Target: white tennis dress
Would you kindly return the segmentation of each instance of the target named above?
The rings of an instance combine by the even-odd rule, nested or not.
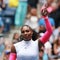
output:
[[[19,42],[15,44],[14,44],[17,54],[17,60],[39,60],[39,55],[38,44],[38,40],[34,41],[32,40],[28,41],[24,41],[24,40],[20,42]]]

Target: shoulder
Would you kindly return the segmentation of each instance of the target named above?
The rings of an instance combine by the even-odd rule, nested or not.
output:
[[[38,43],[39,48],[40,46],[44,46],[44,44],[39,40],[41,39],[38,39],[34,42]]]
[[[44,45],[39,39],[38,41],[38,45],[39,51],[42,49],[44,49]]]
[[[12,44],[11,48],[11,52],[14,53],[16,53],[16,50],[14,45]]]
[[[14,44],[15,49],[17,52],[17,49],[21,48],[24,44],[24,43],[23,39],[21,42],[18,42]]]
[[[22,41],[15,43],[14,46],[17,46],[22,44],[23,43],[23,39]]]
[[[16,49],[20,47],[21,46],[23,41],[19,42],[18,42],[14,44],[12,44],[11,51],[12,53],[16,53]]]
[[[40,46],[44,46],[44,44],[39,40],[38,39],[38,43]]]

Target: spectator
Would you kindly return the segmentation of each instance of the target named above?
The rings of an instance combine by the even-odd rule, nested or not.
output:
[[[53,30],[53,32],[49,40],[49,41],[52,45],[52,55],[54,55],[54,53],[53,48],[54,50],[53,46],[55,42],[58,38],[58,37],[60,30],[60,24],[59,27]]]
[[[42,6],[41,10],[46,8],[49,13],[50,13],[56,9],[54,8],[56,7],[52,6],[52,2],[53,4],[54,0],[47,0],[47,3]]]
[[[41,49],[39,55],[39,60],[43,60],[44,51],[45,50]]]
[[[40,11],[42,7],[46,2],[46,0],[38,0],[37,9],[38,16],[40,19],[41,15],[41,12]]]
[[[58,35],[60,31],[60,23],[56,29],[55,29],[53,33],[55,37],[54,36],[55,40],[58,38]]]
[[[13,38],[13,44],[19,42],[20,41],[20,37],[19,33],[14,33]]]
[[[5,48],[3,54],[4,52],[3,56],[3,60],[8,60],[9,58],[9,57],[11,50],[12,42],[9,38],[5,38],[5,40],[4,44]]]
[[[53,50],[55,55],[60,55],[60,31],[58,37],[58,38],[54,44],[54,47],[53,45],[54,50]]]
[[[5,50],[9,50],[10,51],[11,50],[11,46],[12,44],[11,40],[10,40],[7,38],[4,38],[8,40],[5,40]]]
[[[46,0],[39,0],[39,4],[40,4],[42,8],[43,4],[47,3],[46,2]]]
[[[0,6],[2,9],[3,10],[4,10],[6,6],[5,5],[4,1],[2,0],[0,0]]]
[[[52,53],[52,46],[50,42],[48,42],[50,41],[46,42],[44,46],[45,46],[45,52],[44,50],[45,54],[47,54],[49,58],[52,54],[51,51]]]
[[[44,33],[46,29],[45,28],[45,23],[43,18],[40,18],[40,20],[38,20],[39,29],[39,33]],[[55,24],[54,19],[49,17],[49,20],[51,24],[53,29],[55,28]]]
[[[49,16],[53,18],[55,22],[55,27],[57,28],[60,23],[60,0],[57,0],[57,9],[49,14]]]
[[[3,60],[8,60],[9,59],[10,51],[11,50],[6,50],[4,51]]]
[[[5,5],[3,1],[4,0],[0,0],[0,32],[1,34],[4,30],[5,25],[4,27],[3,15],[3,11],[4,11],[6,6]]]
[[[30,19],[27,19],[25,25],[29,25],[33,30],[38,31],[38,22],[37,11],[35,8],[32,8],[30,14],[30,16],[31,14]]]

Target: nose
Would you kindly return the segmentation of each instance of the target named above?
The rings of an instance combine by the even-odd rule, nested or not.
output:
[[[25,35],[27,35],[27,32],[24,32]]]

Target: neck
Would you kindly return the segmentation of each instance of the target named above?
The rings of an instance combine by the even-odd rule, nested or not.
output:
[[[24,41],[30,41],[32,39],[24,39]]]
[[[40,57],[39,60],[42,60],[44,58]]]

